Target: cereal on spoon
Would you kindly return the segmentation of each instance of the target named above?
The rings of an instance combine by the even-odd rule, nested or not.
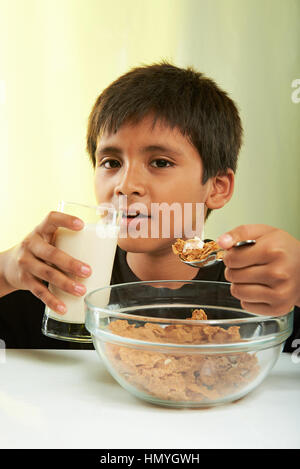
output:
[[[173,253],[180,256],[182,260],[190,262],[191,261],[198,261],[203,259],[207,257],[211,253],[221,248],[215,241],[202,242],[196,238],[192,239],[189,239],[185,241],[182,239],[177,239],[175,243],[172,246]],[[216,259],[222,259],[224,255],[224,250],[216,254]]]

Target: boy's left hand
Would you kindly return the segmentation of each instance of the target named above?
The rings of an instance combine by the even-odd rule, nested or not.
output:
[[[292,310],[295,305],[300,307],[300,242],[285,231],[266,225],[255,224],[240,226],[221,236],[217,239],[218,244],[227,251],[224,256],[225,272],[225,278],[232,283],[231,288],[232,295],[239,299],[243,308],[251,312],[264,315],[282,315]],[[231,247],[238,242],[247,239],[255,239],[257,244],[244,248],[235,249]]]

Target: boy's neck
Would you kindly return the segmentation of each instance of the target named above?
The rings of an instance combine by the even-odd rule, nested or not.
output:
[[[194,279],[197,275],[198,270],[183,263],[179,259],[172,251],[168,250],[169,252],[160,253],[160,255],[149,253],[139,253],[127,252],[126,258],[129,266],[133,272],[141,281],[154,280],[174,280],[178,279],[189,280]]]

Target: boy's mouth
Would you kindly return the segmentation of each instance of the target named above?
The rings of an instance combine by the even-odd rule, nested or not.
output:
[[[136,218],[150,218],[152,217],[147,214],[144,214],[138,211],[134,212],[123,212],[123,218],[133,219]]]
[[[123,212],[122,223],[122,224],[129,225],[130,225],[131,221],[134,220],[138,220],[140,221],[144,219],[149,219],[152,217],[147,214],[142,213],[138,211],[134,211],[136,212]]]

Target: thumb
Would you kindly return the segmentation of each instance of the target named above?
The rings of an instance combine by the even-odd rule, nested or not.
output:
[[[243,225],[239,226],[232,230],[225,233],[218,237],[216,241],[220,246],[221,248],[225,249],[229,249],[238,242],[245,240],[253,239],[256,240],[267,233],[276,229],[268,225],[258,224],[250,224],[248,225]]]

